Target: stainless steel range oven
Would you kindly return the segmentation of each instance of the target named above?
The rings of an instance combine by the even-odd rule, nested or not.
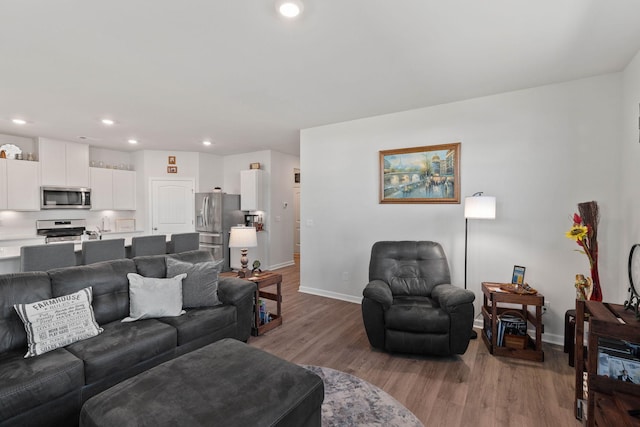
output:
[[[37,234],[45,237],[45,243],[72,241],[81,241],[82,235],[86,229],[86,220],[82,219],[63,219],[61,220],[36,220],[36,226]]]

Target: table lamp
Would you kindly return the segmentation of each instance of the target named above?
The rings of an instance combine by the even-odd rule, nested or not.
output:
[[[496,198],[492,196],[483,196],[483,192],[476,192],[470,197],[465,198],[464,214],[465,216],[465,252],[464,275],[464,288],[467,289],[467,252],[468,230],[468,219],[495,219],[496,215]],[[472,329],[471,334],[472,338],[477,338],[477,333]]]
[[[248,248],[257,246],[257,236],[255,227],[236,226],[231,227],[231,231],[229,243],[229,248],[240,248],[241,254],[241,268],[238,272],[238,277],[243,278],[248,277],[252,274],[247,267],[248,261],[247,252],[248,254]]]

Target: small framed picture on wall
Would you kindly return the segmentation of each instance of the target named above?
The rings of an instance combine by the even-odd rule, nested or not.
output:
[[[168,164],[171,165],[175,165],[176,163],[176,156],[168,156]]]
[[[178,170],[177,166],[168,166],[167,169],[167,173],[177,174]]]

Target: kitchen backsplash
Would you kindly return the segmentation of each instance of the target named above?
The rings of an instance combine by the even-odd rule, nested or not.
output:
[[[75,210],[56,210],[54,211],[21,212],[11,211],[0,211],[0,240],[5,236],[23,235],[27,236],[31,235],[36,236],[36,229],[35,224],[37,220],[70,219],[86,219],[88,228],[97,226],[102,229],[103,218],[108,217],[113,230],[115,226],[115,220],[121,218],[135,218],[135,211],[97,211]]]

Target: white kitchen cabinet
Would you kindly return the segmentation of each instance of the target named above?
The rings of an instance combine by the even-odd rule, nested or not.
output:
[[[40,210],[39,162],[16,160],[6,160],[7,178],[7,209],[11,210],[34,211]]]
[[[263,171],[259,169],[254,169],[252,170],[247,170],[241,171],[241,210],[246,211],[259,211],[264,210]]]
[[[39,139],[39,151],[41,167],[42,185],[62,186],[66,186],[66,142],[46,139]]]
[[[71,186],[84,187],[88,186],[90,182],[89,175],[89,146],[84,144],[72,143],[67,143],[65,152],[66,156],[66,169],[67,185]]]
[[[115,210],[136,210],[136,171],[113,170],[113,204]]]
[[[101,168],[90,168],[91,205],[91,210],[109,210],[113,209],[113,170]]]
[[[136,171],[115,170],[100,168],[90,168],[91,184],[92,210],[136,210]]]
[[[47,186],[89,187],[90,183],[89,170],[89,146],[84,144],[41,138],[39,140],[39,150],[41,169],[42,185]]]
[[[7,176],[7,159],[0,159],[0,210],[4,210],[7,209],[7,181],[8,183]]]

